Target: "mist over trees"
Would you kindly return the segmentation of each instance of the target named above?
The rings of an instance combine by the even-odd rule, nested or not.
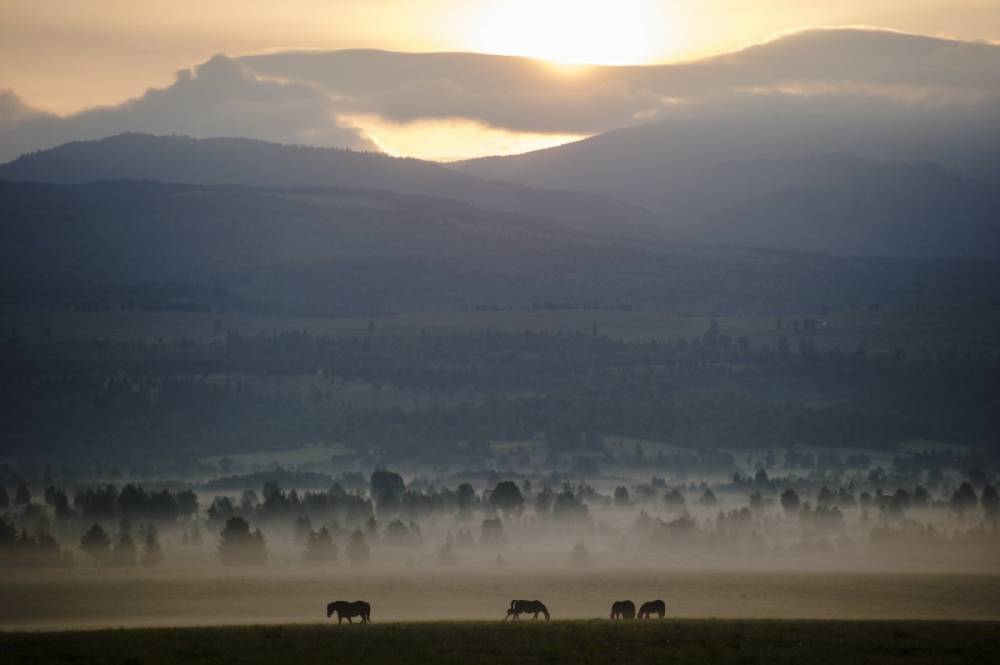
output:
[[[767,556],[770,561],[907,561],[913,565],[949,561],[978,565],[996,548],[999,503],[995,468],[973,460],[925,452],[896,457],[888,468],[866,464],[850,466],[835,452],[822,452],[822,467],[800,450],[748,452],[735,471],[686,472],[679,467],[653,478],[632,475],[627,484],[598,472],[590,481],[569,482],[568,471],[491,472],[498,480],[468,472],[447,478],[406,477],[381,465],[372,471],[363,487],[345,491],[336,480],[327,491],[285,489],[270,481],[257,491],[248,485],[239,495],[214,495],[206,508],[143,517],[137,524],[124,515],[135,515],[129,497],[204,493],[201,484],[175,492],[150,490],[138,483],[77,488],[78,508],[56,517],[58,502],[10,504],[0,515],[0,562],[4,567],[93,566],[116,568],[172,566],[175,557],[223,566],[377,566],[396,561],[453,567],[540,556],[582,567],[649,558],[667,561],[705,555],[734,558]],[[3,476],[31,496],[59,497],[67,493],[52,481],[43,492],[7,467]],[[95,505],[111,508],[94,521]],[[354,472],[343,472],[343,480],[354,480]]]
[[[102,563],[110,556],[111,550],[111,542],[109,534],[98,524],[94,524],[82,537],[80,541],[80,549],[95,560],[95,562]]]
[[[231,566],[244,565],[261,565],[267,562],[268,554],[266,540],[258,528],[251,532],[249,523],[241,517],[232,517],[226,520],[225,526],[220,533],[218,548],[218,555],[223,564]]]

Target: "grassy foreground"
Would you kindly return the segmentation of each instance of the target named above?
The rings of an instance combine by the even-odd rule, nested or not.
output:
[[[0,651],[9,663],[240,663],[519,663],[703,663],[820,664],[905,663],[977,663],[1000,662],[1000,624],[971,622],[669,620],[613,623],[607,620],[502,623],[498,622],[441,622],[358,625],[304,625],[111,630],[49,633],[0,633]]]

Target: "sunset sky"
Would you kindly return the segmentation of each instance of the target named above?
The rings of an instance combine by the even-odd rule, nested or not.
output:
[[[178,71],[196,66],[218,53],[232,57],[294,49],[374,48],[413,52],[459,51],[528,56],[556,61],[567,79],[575,76],[574,62],[620,65],[676,62],[731,51],[802,27],[860,25],[967,40],[1000,40],[1000,3],[995,0],[509,0],[505,1],[469,0],[297,0],[278,3],[270,0],[143,0],[0,0],[0,96],[0,113],[16,116],[22,107],[61,116],[140,97],[147,89],[171,86]],[[444,158],[471,154],[461,147],[481,141],[483,154],[512,152],[564,142],[589,133],[557,129],[538,132],[512,132],[476,122],[458,123],[440,118],[391,123],[372,113],[353,113],[346,122],[362,127],[379,148],[395,153]]]
[[[467,51],[512,54],[578,62],[621,64],[664,62],[731,50],[801,26],[860,24],[974,40],[1000,40],[1000,3],[995,0],[506,0],[409,0],[212,0],[0,0],[0,86],[11,88],[33,105],[63,113],[139,95],[146,87],[170,83],[175,70],[204,60],[216,53],[237,55],[275,49],[360,47],[412,51]]]

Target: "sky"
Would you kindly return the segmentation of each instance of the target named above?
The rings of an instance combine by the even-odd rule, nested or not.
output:
[[[621,65],[671,63],[732,51],[803,27],[861,25],[967,40],[1000,41],[1000,0],[422,0],[287,0],[281,3],[268,0],[0,0],[0,92],[0,114],[23,117],[27,110],[64,116],[140,98],[148,89],[176,86],[179,71],[193,71],[218,53],[234,57],[298,49],[372,48],[412,52],[472,52],[527,56],[555,61],[565,77],[574,77],[578,63]],[[363,128],[366,144],[392,153],[444,159],[479,154],[507,153],[566,142],[593,132],[549,127],[541,131],[515,131],[473,118],[428,117],[389,121],[383,115],[363,109],[341,116],[342,124]]]

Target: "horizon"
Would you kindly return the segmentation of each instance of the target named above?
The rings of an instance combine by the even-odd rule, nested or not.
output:
[[[374,48],[406,52],[477,52],[592,64],[644,64],[678,62],[728,52],[806,27],[868,26],[968,41],[1000,40],[1000,8],[984,0],[924,0],[916,12],[913,1],[893,0],[859,3],[728,0],[654,2],[634,0],[623,2],[509,2],[438,0],[409,4],[394,0],[322,2],[297,0],[276,10],[266,2],[146,2],[141,9],[110,0],[43,7],[22,0],[9,0],[0,12],[0,75],[0,87],[9,87],[35,107],[64,114],[91,107],[118,103],[169,83],[174,72],[223,53],[234,56],[290,49]],[[129,72],[131,84],[116,81],[98,96],[83,95],[78,83],[59,70],[71,64],[84,72],[116,52],[129,54],[128,70],[117,66],[111,76]],[[561,42],[524,29],[537,16],[542,23],[562,23]],[[137,35],[162,48],[154,52],[132,48]],[[580,42],[610,33],[611,41],[605,45]],[[206,20],[215,20],[217,29],[209,36],[201,27]],[[28,58],[39,49],[51,51],[44,60]],[[77,43],[92,46],[94,54],[72,49]],[[393,23],[405,23],[404,29],[388,29]]]

